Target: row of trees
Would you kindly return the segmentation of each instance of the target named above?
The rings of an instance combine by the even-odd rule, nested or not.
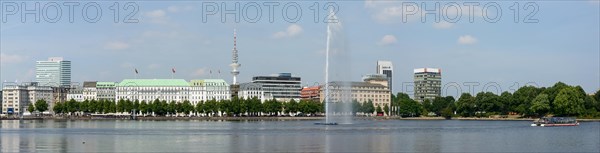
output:
[[[409,98],[410,97],[402,92],[392,96],[392,104],[393,108],[399,108],[393,110],[391,115],[410,116],[417,116],[430,114],[449,117],[455,115],[466,117],[517,114],[527,117],[536,116],[543,116],[551,114],[557,116],[571,116],[594,117],[600,117],[600,90],[593,95],[587,95],[585,91],[579,86],[572,86],[559,82],[551,87],[545,87],[539,88],[531,86],[523,86],[513,93],[504,92],[499,95],[489,92],[482,92],[478,93],[474,96],[468,93],[463,93],[457,101],[452,96],[444,97],[438,97],[432,100],[426,100],[421,104]]]
[[[299,102],[292,100],[285,103],[279,102],[275,99],[262,102],[258,98],[246,99],[240,99],[235,97],[230,100],[209,100],[205,102],[199,102],[194,106],[190,101],[186,101],[179,103],[173,101],[169,102],[157,99],[149,102],[141,101],[120,100],[116,102],[107,100],[86,100],[82,102],[77,102],[72,99],[63,103],[58,103],[53,107],[53,111],[57,114],[62,114],[73,115],[79,113],[131,113],[135,109],[135,113],[143,115],[168,116],[181,115],[188,116],[192,114],[200,116],[239,116],[284,115],[282,113],[293,115],[300,113],[307,114],[315,114],[324,112],[322,103],[311,101],[302,100]]]
[[[35,112],[33,111],[44,112],[48,110],[48,105],[46,101],[42,99],[41,100],[37,100],[34,104],[30,103],[29,102],[27,110],[31,113]]]

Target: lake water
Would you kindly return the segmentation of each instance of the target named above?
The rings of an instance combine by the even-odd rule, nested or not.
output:
[[[78,120],[74,121],[34,120],[24,121],[2,120],[0,132],[0,152],[162,152],[322,152],[600,152],[600,122],[584,122],[575,127],[530,127],[530,121],[475,121],[441,120],[428,121],[418,120],[361,120],[349,125],[325,126],[312,124],[318,121],[141,121],[119,120]]]

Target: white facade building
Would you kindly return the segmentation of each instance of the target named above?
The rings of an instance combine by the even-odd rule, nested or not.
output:
[[[67,101],[72,99],[78,102],[81,102],[85,100],[84,98],[83,91],[82,89],[72,89],[72,91],[71,89],[67,95],[67,99],[66,99]]]
[[[221,79],[206,79],[202,80],[191,80],[189,84],[190,86],[190,102],[195,106],[198,102],[211,100],[213,99],[218,101],[221,100],[229,100],[231,97],[230,91],[230,87],[226,82],[225,80]]]
[[[260,99],[261,102],[264,102],[273,98],[272,94],[268,93],[265,93],[265,92],[262,87],[263,85],[259,83],[241,83],[240,86],[239,94],[238,95],[240,99],[251,99],[255,97],[259,99]]]
[[[116,87],[117,83],[113,82],[99,82],[91,81],[89,82],[84,82],[83,88],[83,92],[84,100],[94,100],[98,101],[103,100],[109,100],[111,101],[116,99]]]
[[[30,103],[34,103],[38,100],[45,100],[48,104],[48,109],[51,110],[51,107],[54,100],[52,87],[48,86],[40,86],[39,83],[33,82],[32,83],[28,83],[20,85],[12,84],[14,85],[4,85],[2,94],[2,114],[18,114],[22,112],[28,112],[27,107]]]
[[[162,100],[169,102],[175,101],[176,102],[182,102],[189,99],[190,86],[189,83],[182,79],[126,79],[116,85],[116,95],[114,100],[117,101],[121,99],[126,100],[128,99],[134,101],[134,100],[145,101],[148,103],[154,101],[155,99]]]

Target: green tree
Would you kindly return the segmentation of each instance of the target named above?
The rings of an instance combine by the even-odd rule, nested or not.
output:
[[[215,116],[215,115],[218,111],[219,108],[218,107],[215,99],[214,99],[207,101],[204,105],[204,109],[207,116]]]
[[[166,106],[167,110],[167,114],[172,115],[170,116],[174,116],[177,111],[177,103],[174,101],[170,101],[172,102],[167,102],[168,105]]]
[[[446,119],[450,119],[454,113],[452,112],[454,112],[452,106],[452,105],[447,106],[449,107],[444,108],[441,112],[441,116],[445,117]]]
[[[535,86],[524,86],[520,88],[513,94],[513,98],[514,102],[515,103],[511,104],[512,110],[510,111],[520,113],[521,115],[528,116],[533,115],[533,114],[529,108],[531,107],[532,100],[539,94],[542,89],[534,87]]]
[[[152,103],[151,107],[150,107],[152,111],[154,114],[154,115],[158,116],[162,116],[164,113],[164,108],[162,107],[162,103],[159,99],[155,99]]]
[[[199,114],[197,115],[203,114],[205,112],[204,103],[205,102],[201,101],[199,103],[198,101],[195,107],[195,112]]]
[[[57,102],[53,108],[54,113],[57,114],[62,114],[63,112],[63,103],[61,102]]]
[[[377,105],[376,110],[377,113],[383,113],[383,111],[380,105]]]
[[[28,109],[27,110],[31,113],[33,113],[35,110],[35,108],[33,104],[31,103],[28,104]]]
[[[190,101],[186,100],[183,102],[184,112],[185,113],[183,114],[188,115],[192,112],[194,111],[194,107],[191,103]]]
[[[42,99],[41,100],[37,100],[35,103],[35,109],[40,113],[41,113],[48,110],[48,105],[46,101]]]
[[[504,91],[500,96],[500,100],[503,105],[503,106],[500,112],[501,112],[502,115],[506,115],[509,114],[511,106],[510,106],[513,102],[512,94],[510,92]]]
[[[288,115],[293,115],[290,113],[292,113],[296,114],[294,113],[298,112],[298,103],[293,99],[291,100],[284,105],[285,107],[285,113],[290,114]]]
[[[503,110],[504,106],[500,97],[491,92],[482,92],[478,93],[475,99],[476,109],[477,112],[483,113],[487,113],[498,114]]]
[[[116,112],[120,112],[118,113],[124,112],[126,111],[125,100],[121,99],[120,98],[117,102],[116,107]]]
[[[90,111],[90,102],[87,100],[85,100],[79,104],[80,111],[84,113],[89,113]]]
[[[471,94],[467,93],[462,93],[460,97],[456,103],[456,107],[457,113],[461,115],[461,116],[468,117],[474,116],[476,111],[475,97],[472,97]]]
[[[98,103],[96,100],[92,99],[89,104],[88,107],[89,111],[93,113],[95,113],[99,112]]]
[[[454,98],[448,97],[449,98],[443,97],[436,97],[431,104],[431,105],[428,110],[428,111],[433,112],[438,115],[441,115],[443,109],[447,107],[454,102]]]
[[[422,103],[423,108],[425,111],[423,112],[427,113],[424,115],[428,115],[429,112],[434,112],[435,114],[434,109],[434,108],[430,99],[425,99]]]
[[[353,108],[352,113],[355,117],[357,113],[361,111],[360,110],[361,105],[358,101],[354,99],[352,102],[352,110]]]
[[[79,111],[79,105],[77,104],[80,104],[73,99],[72,99],[66,102],[66,110],[70,115],[74,115],[72,114]]]
[[[371,114],[375,111],[375,107],[372,101],[370,99],[368,102],[363,104],[364,106],[362,107],[365,107],[365,112],[363,112],[367,114]]]
[[[263,112],[263,103],[256,97],[252,97],[249,101],[248,106],[249,104],[249,109],[250,115],[248,116],[258,116],[260,112]]]
[[[598,91],[597,90],[593,96],[594,97],[596,101],[600,102],[600,88]]]
[[[421,104],[420,104],[416,101],[409,98],[407,99],[402,99],[401,98],[398,112],[400,116],[405,117],[411,116],[410,117],[420,116],[422,109]]]
[[[576,88],[570,87],[561,90],[556,97],[554,103],[554,112],[556,115],[563,116],[567,116],[578,115],[582,114],[585,110],[584,105],[584,97],[581,97],[581,95]]]
[[[385,113],[386,114],[389,116],[390,114],[389,115],[390,109],[391,108],[387,105],[384,105],[383,110]]]
[[[543,93],[539,95],[533,99],[532,106],[530,107],[531,111],[541,117],[542,116],[544,116],[551,110],[549,96],[546,94]]]
[[[570,86],[562,82],[557,82],[551,87],[545,89],[540,93],[543,94],[547,94],[549,102],[552,103],[557,95],[560,91],[561,90],[565,88],[569,88]]]
[[[148,103],[147,105],[146,101],[143,101],[139,103],[139,107],[138,108],[141,113],[141,114],[145,115],[149,112],[148,109]]]

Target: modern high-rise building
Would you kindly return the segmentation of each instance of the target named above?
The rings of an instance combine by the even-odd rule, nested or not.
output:
[[[279,101],[288,101],[292,99],[296,101],[300,101],[300,93],[302,88],[301,83],[301,78],[293,76],[291,73],[279,73],[278,75],[264,76],[257,76],[253,77],[252,82],[254,83],[258,83],[262,85],[262,89],[266,95],[270,95],[274,98]]]
[[[437,68],[417,68],[419,69],[414,69],[414,99],[417,101],[422,102],[426,99],[428,99],[432,100],[436,97],[442,96],[441,95],[441,84],[442,82],[441,69]]]
[[[71,86],[71,61],[67,61],[60,57],[51,57],[46,61],[36,61],[36,82],[43,86],[59,87],[62,86]]]
[[[393,86],[393,65],[391,61],[383,61],[379,60],[381,61],[377,61],[377,74],[381,74],[385,75],[388,79],[388,84],[387,86],[391,92],[393,89],[392,84]]]

